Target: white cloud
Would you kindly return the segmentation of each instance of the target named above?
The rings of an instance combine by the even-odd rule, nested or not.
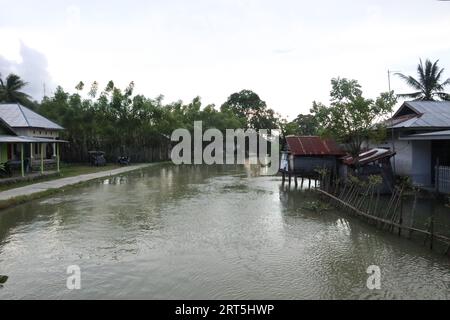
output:
[[[79,27],[80,25],[81,11],[79,7],[74,5],[71,5],[67,7],[66,12],[66,23],[68,28],[71,29],[75,29]]]
[[[254,90],[280,113],[294,117],[299,113],[308,111],[313,100],[327,102],[330,79],[336,75],[358,79],[369,96],[373,97],[387,88],[387,68],[412,73],[419,57],[441,58],[441,65],[450,67],[450,3],[399,0],[394,2],[385,0],[339,1],[324,0],[320,2],[282,0],[278,1],[198,0],[189,1],[172,0],[161,2],[136,1],[130,2],[98,2],[76,1],[58,4],[56,9],[45,3],[40,6],[29,4],[34,8],[28,17],[25,12],[20,25],[0,13],[0,21],[8,21],[0,27],[0,54],[16,61],[20,60],[19,39],[44,54],[48,61],[48,69],[56,83],[71,91],[79,80],[89,83],[95,80],[105,84],[109,79],[124,87],[133,79],[136,84],[136,91],[151,96],[164,94],[168,101],[182,99],[187,101],[200,94],[204,103],[220,104],[234,91],[246,88]],[[407,89],[394,77],[391,84],[398,92]],[[7,5],[11,11],[15,5],[12,1]],[[40,17],[39,21],[33,20],[36,15]]]

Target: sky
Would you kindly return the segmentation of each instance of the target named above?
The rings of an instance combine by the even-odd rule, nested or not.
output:
[[[245,89],[253,90],[272,108],[290,120],[301,113],[308,113],[313,101],[329,102],[330,79],[337,76],[358,79],[367,97],[374,98],[388,89],[388,69],[414,75],[419,58],[440,59],[440,65],[447,68],[446,77],[450,77],[450,3],[433,0],[338,0],[305,1],[299,0],[174,0],[80,1],[72,0],[12,1],[0,0],[0,74],[15,72],[29,82],[28,92],[39,101],[45,92],[49,96],[59,84],[67,91],[74,92],[79,80],[88,85],[96,80],[103,88],[110,79],[118,86],[125,88],[131,80],[135,82],[135,92],[151,97],[164,96],[167,103],[180,100],[187,102],[200,95],[204,104],[214,104],[219,107],[232,93]],[[397,77],[392,76],[391,86],[398,94],[409,89]]]

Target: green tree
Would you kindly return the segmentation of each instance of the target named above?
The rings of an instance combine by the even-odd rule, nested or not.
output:
[[[330,137],[335,139],[339,142],[345,144],[349,153],[354,156],[360,153],[363,143],[370,139],[380,140],[385,134],[385,128],[381,125],[379,121],[389,114],[397,101],[396,97],[393,92],[387,93],[383,93],[375,100],[363,98],[361,87],[356,80],[350,80],[343,78],[336,78],[331,80],[332,88],[330,93],[331,99],[330,106],[328,107],[321,103],[313,102],[311,113],[317,121],[320,135]]]
[[[272,109],[268,108],[265,101],[261,100],[259,96],[254,92],[250,90],[243,90],[237,93],[233,93],[221,107],[221,111],[224,112],[229,111],[234,114],[237,118],[241,119],[242,126],[246,128],[261,129],[274,129],[279,127],[279,117]]]
[[[285,124],[283,131],[283,135],[294,135],[309,136],[318,134],[318,128],[319,124],[316,118],[311,114],[299,114],[294,120]]]
[[[443,100],[450,100],[450,95],[444,91],[446,86],[450,85],[450,78],[442,82],[442,80],[444,69],[438,66],[439,59],[433,63],[427,59],[424,65],[421,59],[417,67],[418,79],[411,76],[407,76],[401,73],[397,73],[395,74],[405,81],[415,91],[411,93],[399,94],[399,97],[402,97],[417,100],[430,101],[434,101],[436,97]]]
[[[27,84],[27,82],[24,82],[18,75],[10,73],[3,82],[0,75],[0,102],[11,103],[19,103],[28,106],[33,105],[33,103],[30,96],[22,91]]]

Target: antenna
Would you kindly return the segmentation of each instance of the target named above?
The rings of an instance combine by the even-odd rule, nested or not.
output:
[[[44,81],[43,86],[43,97],[46,97],[46,85]]]

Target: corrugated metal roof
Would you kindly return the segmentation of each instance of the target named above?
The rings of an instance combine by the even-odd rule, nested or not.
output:
[[[358,164],[361,165],[365,165],[382,159],[389,158],[395,155],[395,152],[393,152],[387,149],[378,148],[374,148],[360,153],[358,157],[355,159],[351,156],[347,156],[343,158],[342,159],[345,164],[350,165],[354,165]]]
[[[0,128],[3,128],[6,132],[7,134],[15,136],[17,135],[11,127],[1,118],[0,119]]]
[[[286,138],[289,150],[293,155],[298,156],[319,156],[330,155],[341,156],[345,154],[340,148],[334,140],[330,139],[322,139],[317,136],[288,136]]]
[[[430,128],[434,127],[439,128],[450,128],[450,101],[414,101],[410,102],[405,102],[396,113],[393,118],[394,124],[396,120],[403,119],[405,120],[395,124],[391,128]],[[396,116],[407,108],[408,108],[414,113],[410,116],[404,116],[398,117]]]
[[[13,128],[26,127],[49,129],[56,130],[63,130],[63,128],[57,124],[44,117],[29,109],[19,104],[0,104],[0,116],[9,126]]]
[[[450,140],[450,130],[446,130],[442,131],[438,131],[411,135],[403,137],[400,137],[400,140]]]

